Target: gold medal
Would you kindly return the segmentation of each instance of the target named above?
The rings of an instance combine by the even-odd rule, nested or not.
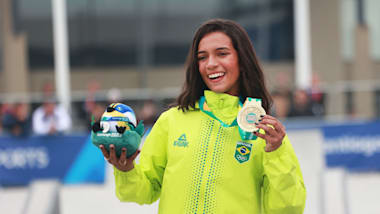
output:
[[[255,123],[258,123],[258,121],[261,117],[259,116],[263,115],[267,114],[266,113],[264,109],[261,105],[261,99],[253,98],[248,97],[245,102],[241,110],[239,111],[237,119],[238,124],[241,129],[246,132],[250,132],[250,133],[260,130],[256,127]]]

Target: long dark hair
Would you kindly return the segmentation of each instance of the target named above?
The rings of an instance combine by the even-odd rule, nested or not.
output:
[[[202,79],[199,71],[197,54],[200,41],[206,35],[213,32],[223,32],[231,39],[233,46],[238,53],[240,74],[239,79],[239,96],[245,100],[247,97],[260,98],[262,99],[262,105],[266,112],[268,112],[272,104],[272,99],[266,87],[264,75],[252,44],[247,33],[244,28],[234,21],[221,19],[212,19],[200,25],[194,36],[191,48],[189,52],[185,66],[186,72],[185,82],[181,94],[177,97],[175,105],[176,106],[184,111],[189,110],[190,107],[195,109],[195,104],[200,98],[208,87],[207,86]]]

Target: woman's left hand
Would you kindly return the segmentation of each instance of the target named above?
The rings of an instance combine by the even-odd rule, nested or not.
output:
[[[255,135],[265,140],[266,142],[265,152],[270,152],[275,150],[281,146],[283,139],[285,135],[285,128],[279,120],[272,116],[268,115],[264,115],[259,121],[256,125],[256,127],[264,130],[265,134],[257,132],[254,132]]]

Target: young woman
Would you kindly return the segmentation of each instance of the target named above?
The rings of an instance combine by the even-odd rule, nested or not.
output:
[[[141,204],[149,204],[160,198],[159,213],[171,214],[190,213],[262,213],[294,214],[302,213],[305,203],[306,193],[298,161],[281,122],[270,115],[263,115],[257,126],[261,130],[255,133],[256,139],[246,140],[240,135],[236,119],[242,103],[248,97],[261,99],[263,108],[268,112],[272,101],[265,85],[265,79],[254,50],[246,31],[238,24],[230,20],[213,19],[201,25],[195,34],[187,62],[186,79],[182,92],[177,99],[176,106],[163,113],[157,121],[142,147],[139,164],[135,164],[134,160],[139,153],[138,150],[132,157],[125,159],[125,148],[120,158],[116,158],[114,146],[110,145],[110,154],[101,146],[105,158],[115,167],[114,171],[117,197],[122,201],[132,201]]]

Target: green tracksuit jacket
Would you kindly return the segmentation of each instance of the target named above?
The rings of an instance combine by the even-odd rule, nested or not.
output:
[[[159,213],[164,214],[201,213],[232,214],[254,214],[259,213],[282,214],[295,214],[302,213],[305,203],[306,193],[298,161],[286,135],[281,146],[276,150],[268,153],[264,151],[265,143],[264,139],[242,141],[237,126],[227,127],[200,110],[198,103],[196,108],[185,112],[172,108],[162,114],[153,127],[142,148],[139,162],[132,171],[124,172],[114,169],[117,196],[121,201],[136,202],[140,204],[150,204],[160,198]],[[204,91],[207,104],[217,118],[227,124],[231,124],[235,119],[239,109],[238,98],[227,94],[219,94],[209,91]]]

